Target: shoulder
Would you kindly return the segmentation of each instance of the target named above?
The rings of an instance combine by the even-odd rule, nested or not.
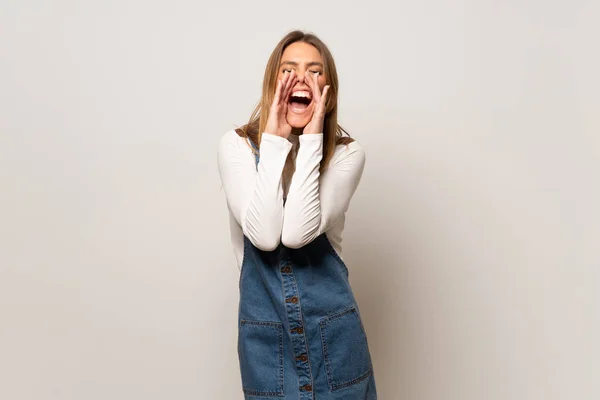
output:
[[[239,136],[235,129],[231,129],[223,134],[219,141],[217,152],[217,162],[220,169],[224,170],[230,168],[247,167],[249,168],[255,164],[255,156],[250,144],[247,142],[246,138]]]
[[[238,130],[232,129],[222,135],[219,141],[218,150],[219,154],[230,153],[228,152],[236,151],[234,152],[240,151],[252,153],[250,146],[246,139],[239,134]]]
[[[340,164],[341,163],[345,164],[350,163],[355,164],[359,166],[363,166],[366,160],[366,154],[364,149],[362,145],[355,139],[346,143],[338,143],[335,149],[334,154],[331,160],[332,165]]]
[[[222,135],[220,140],[219,145],[227,144],[231,144],[238,145],[238,144],[243,142],[244,138],[239,134],[237,129],[231,129],[226,132]]]

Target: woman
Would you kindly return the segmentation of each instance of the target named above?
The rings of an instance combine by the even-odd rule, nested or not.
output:
[[[377,398],[371,359],[358,308],[348,280],[348,271],[341,258],[341,243],[346,211],[362,175],[365,159],[363,150],[337,123],[338,80],[334,60],[324,43],[314,35],[294,30],[282,39],[272,53],[265,71],[262,98],[248,123],[241,128],[227,132],[219,143],[218,164],[230,214],[230,225],[234,251],[241,273],[239,284],[240,292],[238,350],[243,389],[246,400],[262,398],[372,400]]]

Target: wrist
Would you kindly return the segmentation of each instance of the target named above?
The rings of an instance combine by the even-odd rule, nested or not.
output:
[[[282,132],[278,132],[272,133],[265,131],[264,130],[263,134],[272,135],[270,136],[275,136],[287,139],[289,136],[289,134],[286,134]]]
[[[323,133],[323,128],[322,126],[308,127],[308,126],[303,130],[303,134],[318,134]]]
[[[299,136],[300,141],[318,142],[323,140],[324,136],[324,134],[320,132],[320,133],[303,134]]]

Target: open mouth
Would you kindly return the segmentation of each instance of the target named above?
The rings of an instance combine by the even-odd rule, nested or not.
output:
[[[296,113],[301,113],[307,110],[309,106],[312,102],[312,97],[310,92],[304,91],[296,91],[290,96],[289,101],[289,106],[292,111]]]

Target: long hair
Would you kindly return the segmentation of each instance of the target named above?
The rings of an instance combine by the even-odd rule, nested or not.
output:
[[[337,72],[334,60],[327,46],[316,35],[298,30],[293,30],[282,38],[273,51],[266,66],[264,75],[261,99],[252,113],[248,123],[237,130],[239,135],[251,140],[259,149],[262,135],[265,129],[270,108],[274,97],[282,54],[289,45],[296,42],[303,42],[314,46],[319,52],[323,60],[326,85],[330,85],[326,102],[326,113],[324,119],[323,130],[324,137],[323,142],[323,156],[320,166],[321,173],[326,169],[334,153],[337,144],[348,144],[353,141],[348,132],[338,124],[337,110],[339,85]],[[294,167],[289,154],[283,174],[284,180],[290,179]]]

